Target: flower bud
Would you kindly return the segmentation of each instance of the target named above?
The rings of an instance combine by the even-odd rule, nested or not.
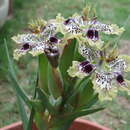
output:
[[[122,84],[124,81],[124,79],[122,75],[120,74],[118,75],[117,75],[116,79],[119,84]]]
[[[51,65],[55,68],[59,65],[58,64],[59,52],[57,48],[55,48],[49,47],[51,48],[46,48],[44,51]]]

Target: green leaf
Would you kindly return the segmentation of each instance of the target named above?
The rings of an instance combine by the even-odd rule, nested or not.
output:
[[[79,87],[80,88],[79,93],[79,97],[77,103],[78,101],[78,106],[82,106],[88,103],[94,94],[93,85],[90,79],[87,83],[87,81],[85,79]]]
[[[84,107],[85,108],[90,108],[91,107],[98,102],[98,94],[93,95],[92,97],[89,101]]]
[[[46,92],[48,93],[48,61],[47,57],[43,54],[42,53],[39,57],[39,84],[40,88],[41,88]]]
[[[90,79],[89,80],[89,76],[87,77],[83,78],[85,79],[81,79],[77,80],[77,83],[76,83],[73,90],[67,100],[67,102],[69,102],[74,99],[77,94],[79,93],[83,83],[86,82],[86,85],[88,83]]]
[[[86,59],[79,53],[78,48],[79,50],[79,44],[76,44],[74,56],[74,60],[77,61],[84,61]]]
[[[98,99],[98,94],[94,94],[96,95],[93,95],[87,103],[82,106],[78,107],[77,112],[79,110],[91,108],[93,105],[97,103]]]
[[[35,110],[32,106],[31,111],[27,125],[27,126],[26,130],[31,130],[32,128],[34,118],[35,112]],[[37,78],[36,79],[34,92],[33,99],[35,99],[37,95],[36,88],[38,87],[38,83],[39,77],[37,72]]]
[[[17,81],[15,73],[13,66],[13,63],[11,61],[8,50],[6,42],[6,39],[4,42],[6,53],[7,58],[8,62],[9,74],[11,80],[12,86],[12,87],[15,91],[16,92],[17,100],[18,104],[21,117],[23,124],[24,129],[28,128],[27,127],[28,118],[26,112],[23,102],[23,101],[30,107],[31,107],[29,101],[28,97],[26,95],[22,89],[21,90],[20,86]]]
[[[35,113],[35,122],[38,129],[39,130],[47,130],[47,125],[46,127],[47,123],[43,118],[42,113],[36,112]]]
[[[100,111],[104,109],[105,108],[98,108],[94,109],[83,109],[82,111],[78,111],[71,113],[73,114],[68,115],[64,118],[66,118],[66,120],[75,119],[79,117],[87,115]]]
[[[41,101],[39,100],[34,99],[30,100],[30,102],[31,106],[32,104],[33,109],[34,109],[38,112],[44,112],[45,109],[44,109]]]
[[[41,100],[44,107],[47,108],[50,113],[54,115],[57,114],[56,110],[55,110],[53,105],[51,104],[49,100],[49,96],[42,90],[39,88],[37,88],[37,91],[39,95],[39,97]]]
[[[30,109],[31,107],[30,102],[28,97],[26,95],[23,89],[21,89],[21,88],[17,81],[15,81],[17,80],[13,78],[15,77],[11,77],[12,76],[10,73],[9,77],[10,75],[10,79],[12,84],[13,85],[11,85],[14,90],[15,90],[16,94],[20,96],[21,98],[26,104]]]
[[[19,108],[20,115],[22,120],[24,130],[26,130],[28,122],[28,118],[27,115],[24,105],[23,101],[17,94],[17,101]]]
[[[63,125],[67,123],[71,122],[77,118],[83,116],[87,115],[100,111],[104,109],[105,108],[97,108],[93,109],[83,109],[79,111],[71,112],[71,114],[60,115],[55,121],[54,120],[55,125]]]
[[[60,32],[59,31],[56,35],[57,38],[60,39],[64,37],[64,35]]]
[[[35,113],[35,111],[32,107],[31,111],[27,125],[27,126],[26,130],[31,130],[32,128],[33,121]]]
[[[71,43],[70,43],[65,47],[62,55],[60,59],[59,67],[63,78],[65,84],[70,85],[70,84],[74,84],[74,81],[73,83],[72,78],[70,78],[67,72],[68,68],[72,65],[72,62],[74,58],[74,54],[75,50],[74,52],[76,44],[76,39],[73,39]]]
[[[25,93],[21,88],[18,82],[17,81],[16,75],[13,67],[13,64],[10,58],[7,46],[6,42],[5,40],[5,44],[4,42],[7,57],[8,63],[9,67],[8,65],[9,69],[9,77],[11,81],[11,82],[13,85],[12,86],[14,90],[15,90],[17,95],[19,95],[22,100],[30,107],[31,107],[29,103],[29,100]]]

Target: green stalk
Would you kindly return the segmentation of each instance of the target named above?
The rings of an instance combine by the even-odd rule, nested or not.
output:
[[[36,112],[35,115],[35,122],[38,129],[39,130],[47,130],[47,124],[46,120],[43,119],[43,115],[44,116],[42,113]]]
[[[52,71],[54,79],[57,85],[57,87],[61,95],[63,95],[63,91],[64,91],[63,87],[63,83],[59,69],[60,68],[56,68],[52,67]]]

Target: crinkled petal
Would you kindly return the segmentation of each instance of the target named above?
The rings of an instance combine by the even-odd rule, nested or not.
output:
[[[86,58],[86,60],[90,61],[90,62],[94,60],[100,56],[98,51],[91,49],[88,45],[88,47],[85,45],[79,43],[79,49],[78,50],[81,55],[85,58]]]
[[[123,72],[127,66],[126,65],[126,61],[125,63],[124,59],[115,59],[115,60],[110,62],[109,64],[110,70],[117,72]]]
[[[67,33],[63,36],[66,36],[64,38],[67,40],[76,38],[78,41],[81,37],[82,39],[82,33],[73,34],[71,33]]]
[[[114,34],[119,35],[124,32],[124,28],[123,27],[119,28],[116,24],[104,24],[98,21],[91,21],[87,23],[92,26],[92,28],[96,29],[98,31],[104,32],[106,34]]]
[[[94,48],[95,49],[102,50],[104,45],[104,41],[103,41],[100,39],[99,39],[95,41],[93,41],[93,40],[86,37],[87,36],[83,37],[81,34],[79,38],[77,38],[77,39],[79,43],[89,45],[89,48]]]
[[[79,14],[75,13],[72,17],[74,19],[74,23],[81,27],[84,26],[84,22],[83,19]]]
[[[126,55],[119,55],[119,58],[125,60],[126,66],[125,70],[126,72],[130,72],[130,56]]]
[[[49,21],[45,28],[43,30],[41,34],[43,35],[44,39],[48,40],[49,38],[50,37],[55,35],[56,33],[57,26],[56,25],[55,21],[51,20],[52,21]]]
[[[84,23],[82,17],[77,14],[74,14],[70,19],[69,17],[69,22],[65,25],[64,25],[66,32],[72,33],[73,34],[77,34],[82,32],[82,27],[83,29]]]
[[[102,74],[98,74],[100,73],[96,74],[96,79],[94,80],[93,81],[95,91],[99,94],[99,98],[101,101],[106,100],[112,100],[117,94],[117,88],[114,86],[113,85],[112,78],[113,80],[113,75],[109,74],[101,73]]]
[[[71,25],[67,25],[66,28],[67,32],[74,34],[77,34],[82,32],[82,31],[79,26],[78,26],[74,24],[69,24]]]
[[[111,34],[115,34],[118,35],[122,34],[125,30],[123,27],[119,28],[116,24],[112,24],[110,25],[111,27]]]
[[[86,39],[90,46],[96,48],[100,50],[102,49],[103,45],[104,42],[100,39],[96,41],[94,41],[88,38],[86,38]]]
[[[37,56],[43,53],[44,53],[45,45],[44,43],[40,44],[35,44],[35,46],[33,46],[31,50],[30,49],[29,53],[32,54],[32,56]]]
[[[16,43],[21,44],[29,43],[30,45],[33,44],[42,42],[42,39],[38,36],[40,35],[32,34],[23,34],[19,35],[19,34],[16,36],[12,37],[12,41],[13,39]]]
[[[26,54],[28,51],[28,50],[17,49],[15,50],[14,51],[13,56],[15,60],[19,60],[19,58]]]
[[[98,89],[99,90],[95,89],[98,94],[98,97],[100,101],[105,101],[110,100],[110,101],[117,96],[117,92],[118,92],[116,87],[113,86],[112,88],[108,90],[106,89],[102,89],[98,88]],[[95,87],[96,87],[96,86],[95,85]],[[97,85],[97,87],[98,87],[98,86]]]

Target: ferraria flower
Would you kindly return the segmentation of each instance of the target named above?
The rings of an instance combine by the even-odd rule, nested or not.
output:
[[[118,90],[124,90],[128,92],[129,95],[130,93],[130,85],[128,80],[126,80],[124,75],[127,70],[128,70],[127,67],[129,66],[129,62],[124,60],[129,58],[127,57],[129,56],[123,56],[126,59],[121,58],[122,56],[115,56],[113,55],[113,59],[107,59],[111,57],[109,56],[103,55],[102,52],[95,50],[95,51],[90,48],[88,48],[84,45],[85,46],[80,47],[79,53],[86,58],[86,60],[82,62],[75,61],[74,60],[72,65],[68,70],[68,74],[72,77],[77,77],[81,79],[82,79],[91,74],[92,74],[91,78],[93,83],[93,87],[98,94],[99,94],[99,98],[101,101],[106,100],[112,100],[117,94]],[[115,54],[114,53],[112,50],[113,54]]]
[[[77,77],[82,79],[83,78],[87,76],[88,76],[93,73],[96,68],[95,65],[91,64],[90,62],[86,60],[86,61],[81,62],[75,61],[73,61],[73,63],[71,67],[69,68],[68,72],[71,77]]]
[[[91,28],[91,30],[95,30],[97,32],[95,33],[98,38],[98,33],[101,32],[105,33],[106,34],[110,34],[121,35],[119,34],[123,33],[124,29],[123,27],[121,28],[120,28],[115,24],[105,24],[100,22],[95,19],[87,22],[85,23],[88,24],[90,27],[89,31]]]
[[[20,57],[24,55],[28,52],[32,54],[34,56],[40,54],[44,52],[45,44],[42,40],[44,40],[37,34],[20,34],[22,35],[18,35],[11,38],[14,40],[17,44],[18,42],[19,48],[20,49],[16,49],[14,52],[14,59],[18,60]]]
[[[89,21],[87,21],[84,23],[86,27],[83,32],[83,36],[84,38],[83,42],[87,42],[90,46],[95,47],[96,47],[96,48],[101,50],[104,44],[104,43],[101,39],[101,33],[116,35],[121,35],[123,33],[124,29],[123,27],[121,28],[120,29],[117,25],[113,24],[104,24],[100,22],[95,19],[93,21],[93,19]]]
[[[21,57],[27,53],[29,53],[33,56],[37,56],[44,53],[46,55],[52,66],[56,68],[58,65],[58,60],[63,52],[64,48],[69,43],[68,41],[75,38],[78,43],[78,52],[84,57],[84,61],[73,61],[71,67],[67,70],[68,74],[72,77],[77,77],[81,79],[87,76],[91,77],[93,83],[93,87],[99,95],[99,99],[104,100],[110,100],[117,95],[118,90],[127,90],[130,94],[129,83],[125,78],[124,74],[125,76],[126,71],[130,70],[129,65],[130,58],[126,56],[121,56],[113,51],[110,54],[109,51],[104,48],[105,42],[101,40],[102,38],[102,33],[109,35],[121,35],[124,30],[123,26],[120,29],[117,25],[113,24],[105,24],[99,21],[98,21],[97,17],[89,17],[89,11],[82,15],[75,14],[72,16],[66,19],[59,14],[56,17],[56,19],[49,20],[48,22],[42,19],[39,19],[30,23],[29,28],[30,32],[26,34],[20,34],[11,38],[18,44],[19,48],[14,51],[14,59],[18,60]],[[83,12],[88,9],[87,7]],[[112,48],[107,48],[110,50]]]
[[[61,38],[57,38],[56,34],[57,34],[56,28],[56,24],[54,23],[46,23],[45,27],[38,25],[40,24],[40,21],[39,24],[33,25],[29,26],[31,31],[31,29],[33,30],[29,33],[25,34],[20,34],[11,38],[14,40],[17,44],[18,42],[19,48],[20,49],[16,49],[14,52],[14,59],[18,60],[19,58],[27,53],[29,53],[33,55],[33,56],[37,56],[43,53],[45,53],[45,50],[49,49],[48,48],[53,50],[53,48],[57,48],[58,51],[59,45],[60,44],[64,45],[63,40]],[[41,23],[42,24],[43,26],[42,21]],[[42,27],[42,29],[40,28]],[[37,26],[39,27],[36,27]]]
[[[14,53],[14,58],[17,60],[22,56],[26,54],[27,52],[32,54],[34,56],[44,53],[44,49],[49,46],[57,46],[57,44],[59,48],[59,44],[62,43],[67,44],[67,40],[75,38],[82,43],[83,42],[94,48],[101,49],[103,45],[103,43],[105,42],[101,41],[99,33],[102,32],[106,33],[107,34],[117,34],[117,35],[121,34],[124,30],[123,28],[120,28],[116,25],[111,25],[103,24],[95,19],[85,20],[84,21],[83,17],[77,14],[76,14],[65,20],[60,14],[53,20],[51,20],[47,22],[45,20],[41,19],[35,20],[37,21],[32,21],[29,25],[29,27],[30,33],[24,34],[20,34],[16,36],[12,37],[12,38],[15,42],[19,44],[20,48],[15,50]],[[56,37],[56,35],[58,32],[62,33],[64,37],[63,40]]]

